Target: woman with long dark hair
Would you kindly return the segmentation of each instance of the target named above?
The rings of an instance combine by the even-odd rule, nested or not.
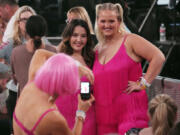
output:
[[[94,60],[93,43],[91,38],[90,31],[88,25],[84,20],[78,19],[73,19],[65,28],[63,33],[62,34],[62,38],[61,47],[59,51],[68,54],[82,65],[89,68],[89,69],[93,69],[92,68]],[[69,125],[72,128],[75,122],[74,118],[76,109],[77,107],[77,96],[79,92],[79,91],[73,95],[67,96],[63,98],[58,98],[56,102],[57,106],[60,111],[64,116],[66,118]],[[95,113],[94,104],[93,104],[89,110],[88,110],[86,115],[87,115],[86,119],[82,133],[84,135],[95,135],[96,133]],[[81,77],[81,81],[85,82],[89,81],[88,80],[85,76]]]

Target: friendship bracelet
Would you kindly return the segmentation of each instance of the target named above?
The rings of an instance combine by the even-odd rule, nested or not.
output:
[[[143,90],[147,88],[146,86],[140,83],[140,81],[135,82],[138,84],[136,85],[140,85],[140,89]]]
[[[81,120],[82,117],[83,121],[85,120],[86,117],[86,113],[83,111],[82,110],[78,110],[76,111],[76,116],[78,118]],[[80,117],[80,118],[79,117]]]

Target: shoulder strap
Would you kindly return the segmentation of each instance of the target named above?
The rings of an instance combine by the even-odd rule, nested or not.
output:
[[[52,111],[56,111],[58,109],[52,108],[50,109],[49,109],[43,113],[35,124],[31,131],[33,132],[36,128],[40,122],[48,113]]]
[[[17,118],[15,114],[15,111],[13,114],[13,117],[16,122],[23,131],[29,135],[33,135],[31,131],[30,131],[26,128],[24,126]]]
[[[124,36],[122,44],[124,44],[124,42],[125,42],[128,35],[127,33],[125,36],[124,34]]]

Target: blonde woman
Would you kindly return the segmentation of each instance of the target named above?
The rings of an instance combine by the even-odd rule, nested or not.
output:
[[[36,15],[35,10],[28,6],[24,6],[20,8],[19,9],[15,14],[15,20],[16,20],[14,24],[14,31],[12,35],[12,38],[14,42],[14,47],[18,45],[23,44],[23,42],[26,38],[27,35],[25,29],[25,25],[28,18],[33,15]]]
[[[118,133],[122,135],[129,130],[133,129],[134,127],[137,131],[148,126],[148,115],[147,117],[148,102],[147,95],[145,89],[150,86],[151,83],[156,76],[159,72],[161,68],[165,58],[161,51],[157,48],[151,43],[143,38],[135,34],[131,33],[127,33],[124,28],[123,16],[123,12],[122,8],[120,4],[104,3],[96,6],[96,21],[95,25],[96,31],[96,35],[99,42],[96,46],[95,52],[95,59],[93,67],[93,72],[95,77],[94,88],[94,95],[96,100],[95,107],[97,125],[98,135],[102,135],[110,133]],[[143,58],[149,61],[149,66],[147,72],[143,77],[142,71],[141,62]]]
[[[165,94],[162,94],[158,95],[151,100],[149,104],[148,114],[149,114],[151,125],[151,127],[146,128],[140,131],[139,135],[169,135],[170,132],[174,126],[176,120],[177,110],[177,106],[174,100],[169,95]]]
[[[13,25],[13,29],[14,29],[12,33],[10,33],[9,38],[7,42],[7,45],[1,50],[0,51],[0,58],[4,58],[7,63],[10,63],[10,59],[11,53],[13,48],[19,45],[21,45],[25,43],[26,39],[25,25],[28,18],[31,16],[36,14],[34,10],[31,7],[27,6],[23,6],[19,8],[15,13],[13,17],[15,18],[14,24]]]

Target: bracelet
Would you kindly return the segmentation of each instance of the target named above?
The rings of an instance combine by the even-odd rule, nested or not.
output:
[[[83,121],[85,120],[86,117],[86,113],[83,111],[82,110],[78,110],[76,111],[76,117],[80,119],[81,118],[83,119]],[[80,117],[80,118],[79,118]]]
[[[143,77],[141,77],[140,84],[143,85],[147,88],[151,86],[151,84],[147,82],[145,78]]]
[[[76,117],[76,119],[81,121],[84,122],[84,119],[83,118],[79,116],[80,117]]]
[[[138,84],[136,85],[140,85],[140,89],[143,90],[147,88],[145,85],[141,84],[141,82],[139,81],[135,82]]]

